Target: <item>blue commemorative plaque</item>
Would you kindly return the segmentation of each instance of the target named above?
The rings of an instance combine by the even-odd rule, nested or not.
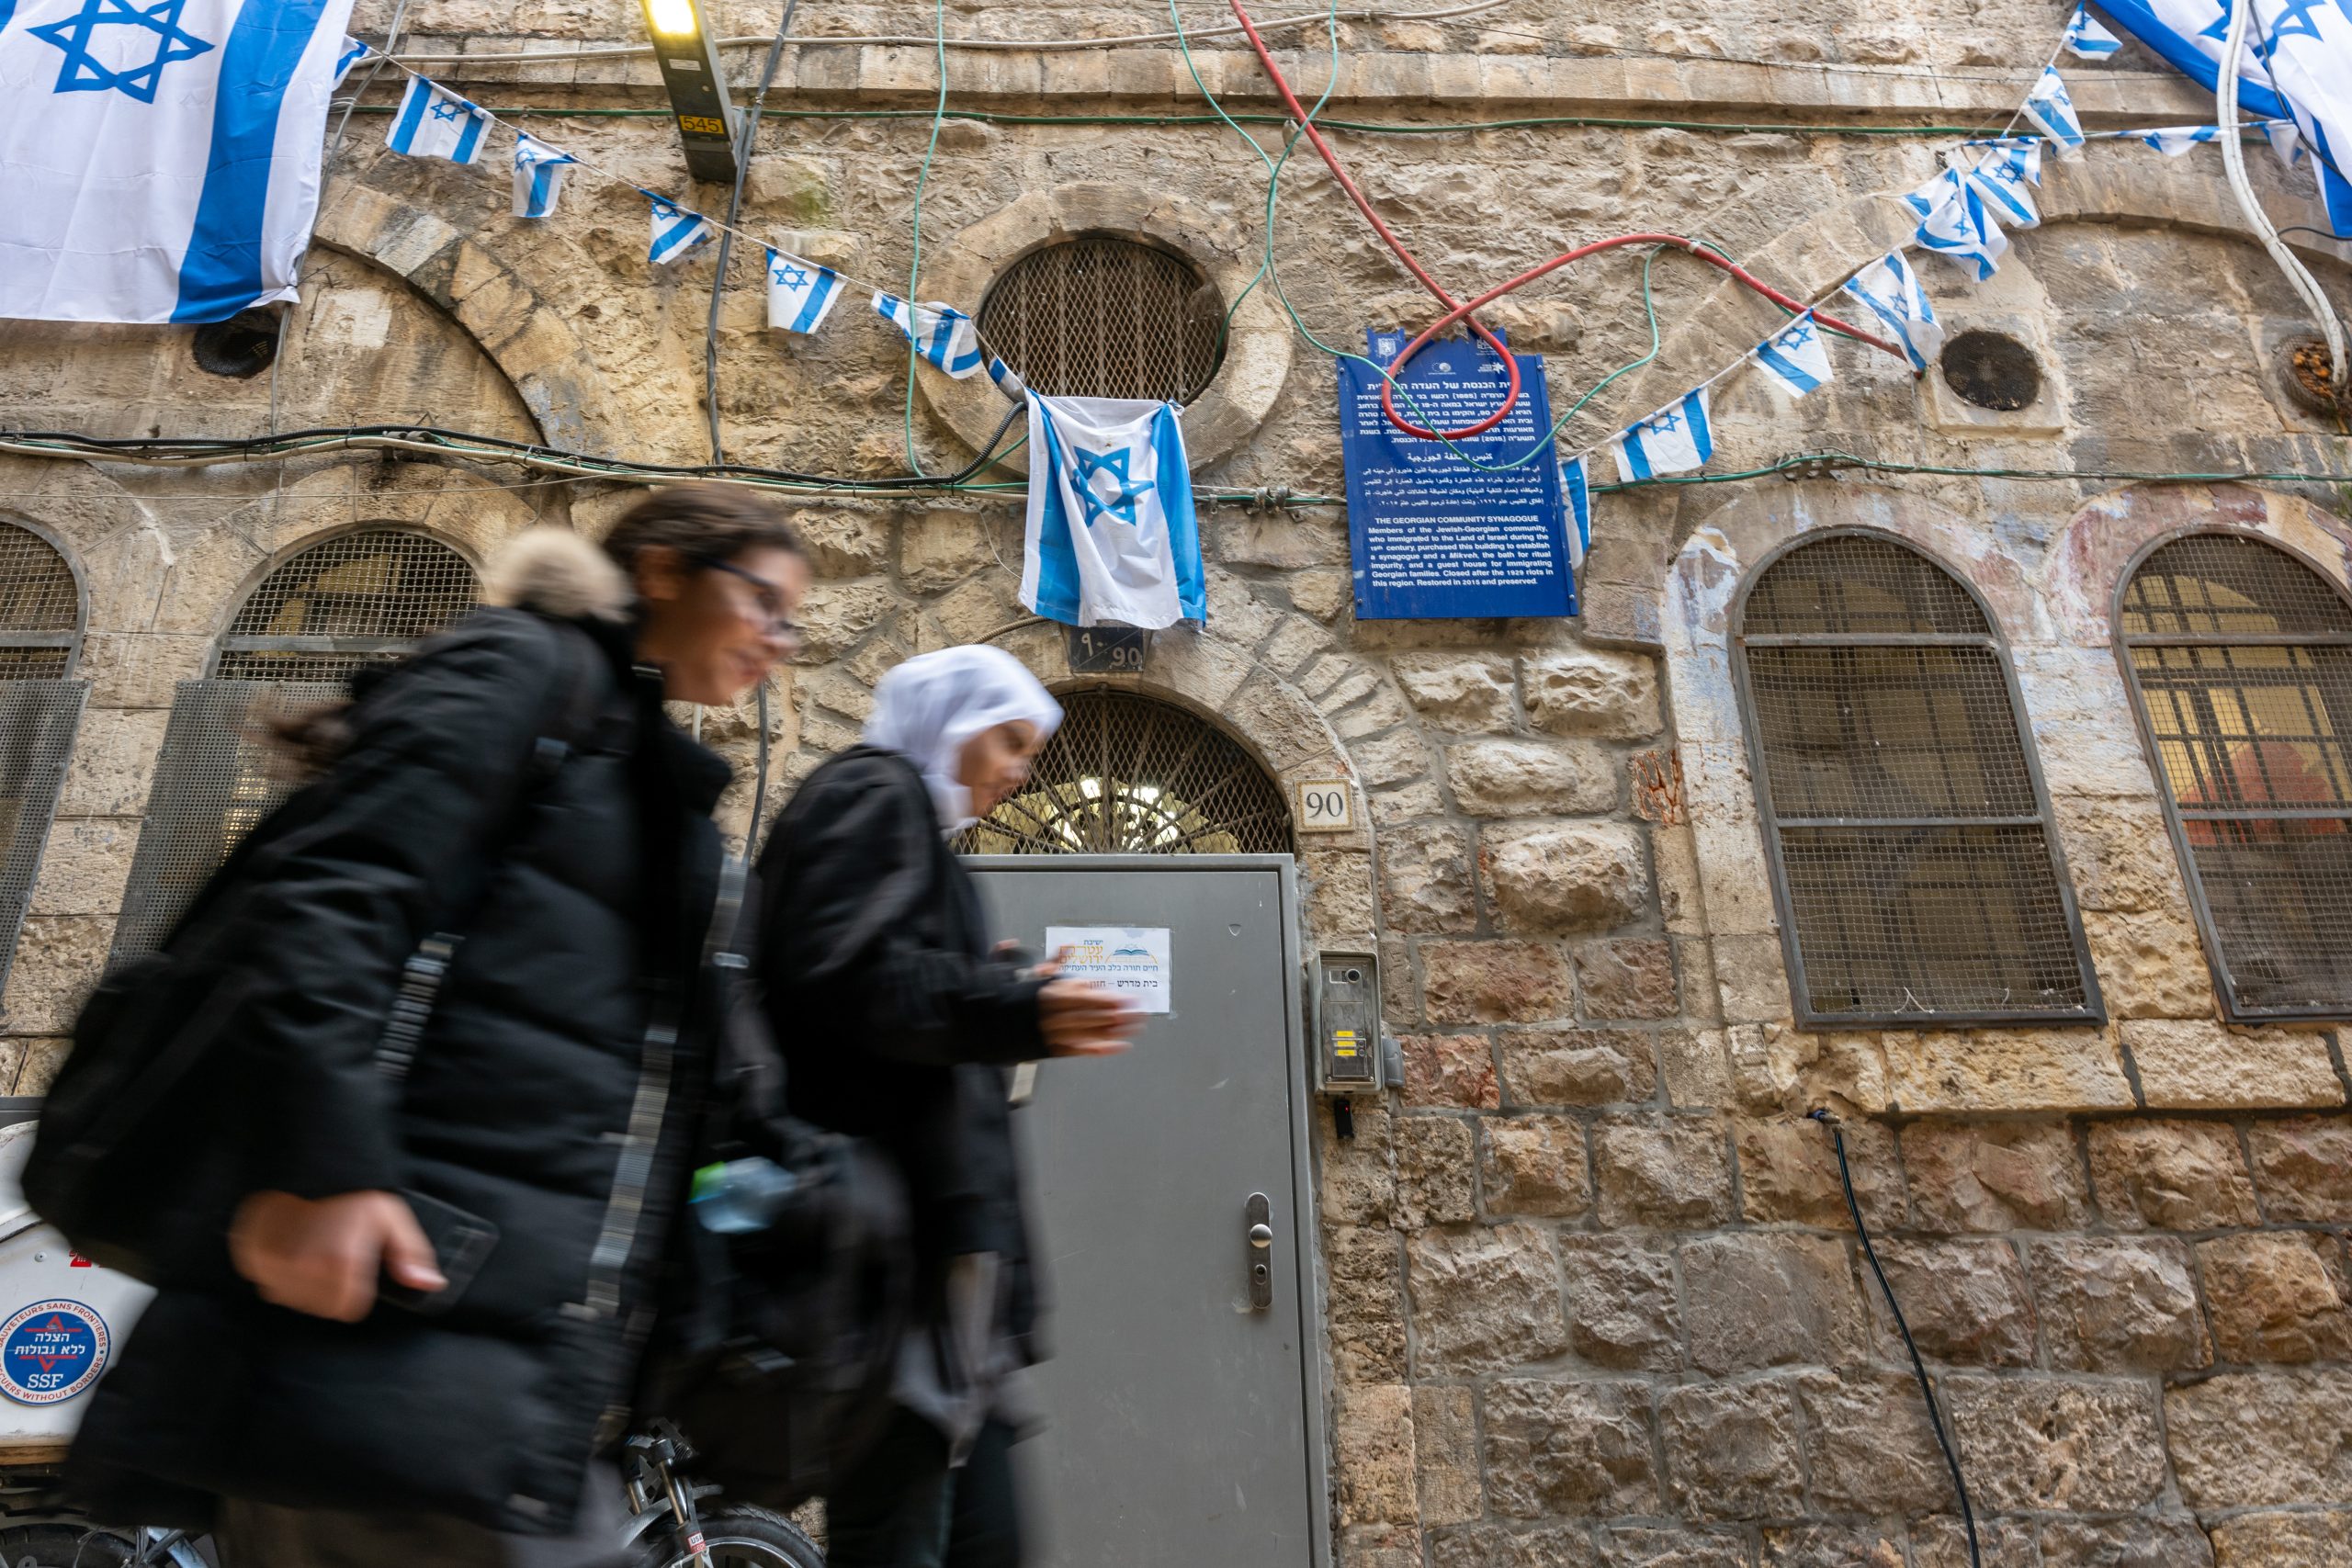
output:
[[[1538,455],[1514,468],[1477,467],[1444,444],[1407,435],[1388,422],[1380,405],[1381,376],[1352,358],[1339,361],[1340,413],[1357,617],[1364,620],[1577,615],[1575,585],[1566,553],[1558,466],[1548,437],[1551,418],[1541,355],[1520,355],[1522,394],[1508,417],[1493,430],[1453,445],[1486,464],[1499,466],[1539,446]],[[1498,355],[1476,339],[1427,344],[1400,377],[1399,413],[1418,423],[1456,429],[1478,422],[1500,404],[1509,382]],[[1367,332],[1370,357],[1386,366],[1410,339],[1404,332],[1376,329]]]

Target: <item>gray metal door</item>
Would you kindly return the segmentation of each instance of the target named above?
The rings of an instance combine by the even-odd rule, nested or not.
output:
[[[1034,1375],[1046,1426],[1017,1449],[1042,1568],[1317,1568],[1328,1561],[1320,1386],[1315,1322],[1293,877],[1289,857],[1035,857],[976,859],[997,932],[1043,954],[1049,927],[1137,927],[1167,931],[1168,1013],[1150,1016],[1135,1050],[1120,1057],[1042,1063],[1028,1104],[1018,1113],[1046,1300],[1048,1359]],[[1271,1245],[1251,1246],[1250,1200],[1262,1193]],[[1263,1306],[1252,1305],[1252,1265],[1263,1262]]]

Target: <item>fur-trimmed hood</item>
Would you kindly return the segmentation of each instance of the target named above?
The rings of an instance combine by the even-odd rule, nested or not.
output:
[[[615,561],[594,544],[568,529],[537,525],[510,539],[492,555],[485,570],[481,598],[486,605],[527,609],[562,620],[592,617],[616,622],[624,619],[635,597],[630,582]]]

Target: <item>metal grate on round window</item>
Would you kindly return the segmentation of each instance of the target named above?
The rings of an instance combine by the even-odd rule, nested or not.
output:
[[[1769,563],[1747,586],[1736,634],[1738,680],[1797,1016],[1806,1025],[2098,1020],[2100,1006],[2075,907],[2055,846],[2048,799],[2024,733],[2007,654],[1981,606],[1958,580],[1916,550],[1883,536],[1851,531],[1800,544]]]
[[[2352,609],[2325,580],[2284,551],[2249,535],[2199,534],[2176,539],[2154,549],[2123,585],[2117,621],[2132,683],[2226,1011],[2233,1018],[2352,1016]]]
[[[1089,234],[1052,243],[1016,261],[989,288],[976,319],[982,338],[1033,389],[1050,395],[1141,399],[1189,402],[1210,384],[1223,355],[1225,306],[1215,286],[1181,257],[1145,243],[1112,235]]]
[[[377,530],[340,536],[301,552],[271,572],[241,607],[222,640],[215,675],[225,680],[340,682],[366,664],[398,659],[415,643],[470,612],[479,588],[470,566],[450,547],[420,533]]]
[[[81,627],[80,589],[70,566],[55,547],[29,529],[0,523],[0,681],[62,679],[69,673]]]
[[[1096,690],[1064,695],[1064,723],[1034,761],[1028,784],[956,840],[962,852],[989,854],[1172,854],[1285,853],[1294,852],[1291,818],[1283,792],[1237,741],[1200,717],[1162,701],[1120,690]]]

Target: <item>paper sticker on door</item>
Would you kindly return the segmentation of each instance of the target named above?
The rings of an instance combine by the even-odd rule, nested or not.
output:
[[[1067,977],[1087,980],[1120,993],[1146,1013],[1170,1013],[1170,931],[1166,928],[1097,927],[1048,927],[1045,948],[1048,957],[1069,949],[1062,972]]]
[[[19,1403],[37,1405],[60,1403],[85,1392],[96,1379],[107,1360],[110,1337],[106,1324],[96,1312],[77,1301],[56,1299],[35,1303],[17,1312],[0,1326],[0,1393]]]

